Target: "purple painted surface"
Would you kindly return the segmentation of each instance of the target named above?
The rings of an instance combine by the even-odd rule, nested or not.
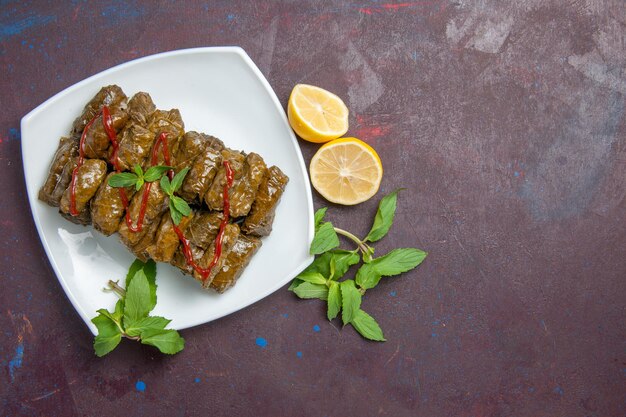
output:
[[[379,1],[245,2],[108,1],[96,2],[2,2],[0,8],[0,82],[3,112],[0,118],[1,232],[0,391],[2,416],[85,416],[89,415],[246,416],[621,416],[626,415],[626,323],[626,117],[626,4],[621,0],[482,2],[423,1],[396,3]],[[242,311],[212,323],[182,332],[188,347],[174,358],[160,355],[151,348],[126,342],[104,359],[93,356],[90,334],[67,300],[48,263],[31,220],[22,177],[19,118],[53,94],[90,75],[127,60],[172,49],[217,45],[241,45],[260,67],[284,105],[295,83],[322,85],[344,98],[351,111],[349,132],[377,148],[386,170],[379,196],[399,186],[408,188],[401,196],[393,234],[376,245],[381,254],[396,246],[417,246],[431,253],[419,270],[382,283],[365,298],[364,307],[382,324],[388,343],[365,343],[350,329],[327,323],[321,302],[298,300],[285,289]],[[332,207],[328,215],[337,225],[365,235],[377,204],[377,198],[354,208]],[[301,142],[307,161],[318,146]],[[316,207],[326,204],[315,194]]]

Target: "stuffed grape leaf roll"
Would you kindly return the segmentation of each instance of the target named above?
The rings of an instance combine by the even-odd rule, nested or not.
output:
[[[259,236],[267,236],[271,232],[276,208],[287,184],[289,179],[278,167],[272,166],[267,172],[259,187],[256,198],[248,215],[243,223],[242,230],[244,233]]]
[[[200,211],[194,217],[186,230],[185,234],[189,241],[200,248],[207,249],[217,236],[220,225],[224,217],[223,213],[215,211],[214,212]]]
[[[75,196],[75,208],[78,213],[82,213],[87,211],[89,202],[96,193],[100,185],[106,176],[107,168],[106,162],[96,159],[87,159],[78,169],[76,176],[74,198]],[[70,214],[71,206],[71,180],[70,184],[64,192],[60,204],[60,211],[66,214]]]
[[[111,143],[103,123],[103,115],[100,114],[85,134],[83,149],[84,153],[87,158],[93,158],[104,159],[108,158],[110,152],[109,150]],[[107,90],[100,107],[97,110],[95,114],[105,105],[108,107],[111,118],[111,126],[117,135],[126,124],[128,120],[128,115],[126,111],[127,101],[127,97],[119,87],[115,86]],[[92,114],[92,108],[90,103],[87,113]]]
[[[233,247],[240,233],[239,227],[235,224],[229,224],[225,226],[222,238],[221,253],[217,259],[217,261],[207,277],[203,277],[199,272],[194,269],[193,274],[194,278],[200,281],[205,289],[211,288],[210,287],[211,282],[217,273],[221,270],[226,259]],[[213,260],[217,246],[214,240],[200,259],[196,261],[199,267],[205,269],[209,267]]]
[[[226,259],[221,270],[219,271],[211,282],[210,287],[220,293],[222,293],[229,288],[233,286],[249,263],[253,256],[261,246],[262,242],[259,238],[252,236],[248,236],[240,234],[232,249]]]
[[[134,226],[136,226],[138,221],[143,199],[144,189],[149,186],[149,191],[147,197],[147,202],[141,230],[135,232],[130,229],[125,221],[120,222],[119,232],[121,241],[128,247],[131,248],[137,244],[144,236],[155,222],[159,223],[161,215],[168,209],[169,199],[164,193],[158,183],[145,183],[133,197],[128,208]]]
[[[180,243],[179,238],[175,231],[173,221],[168,211],[162,217],[157,232],[151,245],[147,247],[146,251],[150,258],[158,262],[171,262]],[[192,220],[194,215],[193,210],[190,215],[182,217],[178,227],[184,235],[188,225]]]
[[[114,233],[119,229],[120,221],[124,221],[125,210],[120,193],[120,188],[111,187],[108,183],[110,177],[117,173],[111,171],[107,176],[98,189],[90,204],[91,215],[92,223],[95,229],[108,236]],[[133,195],[135,190],[133,187],[123,189],[126,194],[128,201],[131,201]]]
[[[122,131],[119,139],[118,162],[121,170],[132,170],[135,165],[143,166],[144,162],[148,157],[155,139],[155,134],[147,128],[149,120],[156,108],[150,96],[146,93],[141,92],[136,94],[129,100],[127,112],[130,120]]]
[[[223,196],[224,186],[227,180],[226,175],[226,169],[222,163],[213,181],[205,195],[204,199],[208,207],[212,210],[223,210]],[[228,149],[224,149],[222,152],[222,157],[224,161],[228,161],[233,172],[234,179],[233,186],[241,179],[244,173],[244,167],[246,156],[240,152]],[[232,186],[229,190],[229,195],[233,188]]]
[[[71,179],[71,172],[75,164],[73,159],[78,155],[78,141],[63,136],[60,141],[49,170],[48,176],[38,195],[39,199],[54,207],[59,206],[61,198]]]
[[[254,201],[261,182],[264,177],[267,170],[266,164],[261,156],[255,153],[251,153],[246,156],[245,164],[243,168],[244,172],[242,176],[239,180],[234,182],[229,194],[230,206],[230,216],[235,217],[244,216],[248,214]]]
[[[221,152],[224,147],[222,142],[218,139],[211,136],[206,136],[207,141],[204,148],[200,154],[195,158],[190,166],[190,170],[186,176],[181,188],[179,191],[179,195],[189,202],[199,202],[203,197],[212,183],[217,173],[222,165],[222,154]]]

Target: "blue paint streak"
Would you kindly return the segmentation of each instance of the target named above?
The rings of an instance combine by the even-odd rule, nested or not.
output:
[[[391,291],[389,294],[390,296],[395,297],[397,296],[397,292],[395,291]]]
[[[285,313],[281,315],[285,318],[288,318],[289,314],[288,316],[288,313]]]
[[[313,329],[316,332],[320,332],[320,330],[321,330],[319,325],[315,325],[314,324]]]
[[[141,381],[137,381],[135,387],[137,391],[141,392],[145,392],[146,386],[145,382]]]
[[[298,358],[302,358],[303,355],[302,352],[298,351],[296,354]]]
[[[228,22],[232,22],[235,18],[236,16],[233,14],[228,14],[227,17]]]
[[[517,171],[515,171],[514,174],[515,177],[519,177],[520,173]]]
[[[259,347],[264,348],[266,347],[268,342],[267,341],[265,338],[259,337],[257,337],[255,342]]]
[[[560,395],[561,396],[565,395],[563,390],[560,386],[556,386],[554,390],[554,392]]]
[[[142,17],[145,13],[144,8],[136,4],[136,1],[131,2],[120,0],[113,3],[104,8],[100,15],[107,18],[109,24],[113,25],[125,23],[130,19],[134,19]]]
[[[19,34],[25,30],[50,23],[51,22],[56,21],[56,16],[49,16],[37,15],[35,16],[29,16],[23,19],[10,22],[0,22],[0,40],[4,40],[11,37]],[[2,21],[10,16],[4,15]]]
[[[197,383],[201,382],[200,378],[196,377],[194,380],[195,383]]]
[[[433,332],[432,334],[431,332],[431,337],[434,337],[432,338],[438,337],[438,334]]]
[[[15,369],[21,368],[23,360],[24,352],[24,346],[21,342],[16,348],[15,355],[9,363],[9,370],[11,381],[13,381],[15,376]]]
[[[9,139],[12,140],[20,140],[21,138],[20,132],[15,128],[10,128],[9,131]]]

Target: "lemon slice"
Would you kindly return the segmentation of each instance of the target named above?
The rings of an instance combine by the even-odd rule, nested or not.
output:
[[[288,102],[288,118],[291,126],[298,136],[305,140],[317,143],[327,142],[341,136],[348,131],[348,109],[342,100],[334,94],[319,87],[303,84],[297,84],[293,89]]]
[[[373,196],[379,188],[383,173],[382,163],[376,151],[367,144],[357,138],[342,138],[331,141],[322,146],[313,157],[310,164],[310,174],[313,187],[325,198],[331,202],[346,205],[354,205],[367,200]]]

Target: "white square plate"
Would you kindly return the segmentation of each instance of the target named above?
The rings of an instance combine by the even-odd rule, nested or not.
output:
[[[46,101],[21,120],[22,151],[25,179],[33,217],[47,255],[66,294],[94,335],[97,328],[90,322],[99,308],[113,309],[117,296],[102,291],[109,279],[124,281],[124,277],[134,257],[119,241],[117,234],[107,238],[89,227],[74,225],[61,217],[56,208],[50,207],[37,199],[38,191],[44,182],[60,137],[68,134],[72,123],[85,105],[103,85],[118,84],[129,96],[140,91],[148,92],[159,109],[179,108],[187,130],[195,130],[217,136],[230,148],[259,153],[269,166],[277,165],[291,178],[278,207],[271,235],[263,239],[263,244],[235,286],[221,295],[203,290],[196,281],[168,264],[158,263],[157,285],[158,304],[153,313],[172,319],[171,328],[182,329],[208,322],[241,309],[272,293],[288,282],[312,261],[308,248],[314,233],[312,199],[307,172],[297,141],[289,126],[283,109],[270,85],[243,49],[236,47],[215,47],[180,50],[149,56],[114,67],[75,84]]]

